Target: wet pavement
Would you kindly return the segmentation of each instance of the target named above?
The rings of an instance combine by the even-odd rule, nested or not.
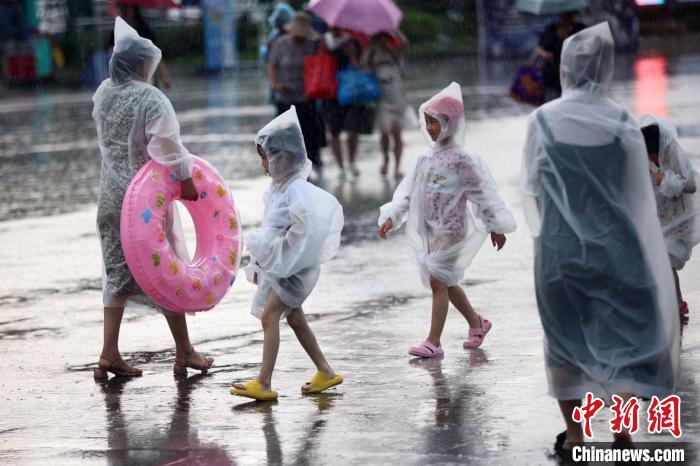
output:
[[[440,362],[411,359],[406,349],[424,338],[429,324],[431,295],[420,283],[402,233],[383,243],[375,236],[378,207],[391,196],[395,181],[380,177],[377,135],[362,138],[359,180],[339,180],[328,150],[323,154],[328,165],[320,184],[342,202],[347,220],[339,256],[323,267],[321,278],[306,306],[310,323],[335,370],[345,376],[345,383],[325,395],[302,397],[298,387],[313,375],[313,367],[286,324],[282,324],[282,344],[272,386],[281,393],[278,403],[254,403],[227,394],[230,383],[256,375],[263,343],[258,321],[248,314],[255,287],[240,279],[216,310],[188,318],[194,346],[216,358],[216,367],[207,374],[178,380],[172,376],[173,344],[163,317],[126,314],[120,345],[125,358],[144,369],[143,378],[95,383],[90,374],[101,345],[100,255],[95,228],[95,197],[99,168],[89,92],[15,96],[0,101],[0,173],[5,201],[0,206],[0,414],[0,464],[190,465],[373,464],[553,464],[547,455],[562,424],[556,403],[546,395],[541,328],[536,310],[532,276],[532,243],[524,223],[517,188],[527,109],[513,104],[505,96],[514,64],[482,64],[457,59],[435,65],[412,67],[411,98],[416,105],[453,79],[463,82],[468,116],[468,149],[486,160],[520,226],[499,254],[485,245],[462,282],[475,308],[493,321],[494,328],[479,351],[462,350],[467,325],[455,311],[450,312],[442,341],[447,355]],[[261,221],[261,192],[266,185],[252,146],[253,135],[273,113],[266,103],[266,85],[257,73],[204,80],[182,78],[171,95],[182,124],[183,139],[189,148],[212,162],[230,183],[247,232]],[[695,165],[700,167],[700,55],[649,56],[620,58],[614,97],[635,114],[651,111],[664,114],[681,127],[682,141]],[[683,399],[683,428],[689,454],[697,452],[700,432],[700,317],[693,311],[700,308],[700,260],[695,259],[680,273],[692,319],[684,337],[679,392]],[[426,147],[418,131],[407,132],[406,165]],[[595,440],[608,440],[606,416],[596,418]],[[674,442],[668,434],[653,439]]]

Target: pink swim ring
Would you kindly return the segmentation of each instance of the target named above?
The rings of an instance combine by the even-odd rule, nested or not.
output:
[[[197,246],[194,257],[190,263],[184,263],[176,254],[166,236],[165,221],[166,212],[173,201],[180,199],[180,182],[168,168],[154,161],[150,161],[142,167],[132,181],[127,191],[122,205],[120,233],[123,251],[130,271],[141,288],[155,303],[170,311],[185,313],[210,310],[223,298],[234,281],[240,262],[242,235],[238,213],[233,198],[222,177],[210,164],[198,157],[193,158],[192,178],[201,198],[195,202],[181,201],[192,217],[195,226]]]

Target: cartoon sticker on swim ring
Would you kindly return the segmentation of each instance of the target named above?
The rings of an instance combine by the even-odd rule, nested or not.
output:
[[[142,167],[132,181],[125,195],[121,216],[121,240],[126,260],[132,274],[143,291],[157,304],[166,309],[177,312],[195,312],[209,310],[221,301],[234,281],[239,266],[242,247],[242,235],[238,213],[231,194],[220,174],[209,164],[201,158],[193,157],[193,181],[200,195],[199,199],[193,202],[180,200],[180,182],[162,183],[163,173],[168,173],[168,178],[173,182],[173,173],[155,161],[150,161]],[[179,200],[188,211],[195,225],[197,246],[194,257],[190,262],[178,256],[166,237],[166,213],[171,209],[173,200]],[[201,195],[208,192],[217,194],[211,196]],[[211,260],[217,256],[222,260]]]

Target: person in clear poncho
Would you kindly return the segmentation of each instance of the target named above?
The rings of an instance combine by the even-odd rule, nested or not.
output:
[[[561,59],[562,97],[543,106],[530,116],[523,154],[522,189],[527,221],[535,238],[535,282],[538,307],[545,335],[544,348],[550,394],[558,400],[568,430],[557,437],[557,451],[570,453],[571,443],[583,440],[580,425],[572,420],[572,414],[587,392],[606,397],[616,393],[625,399],[633,395],[641,397],[665,396],[673,392],[678,367],[679,329],[671,271],[656,213],[642,135],[636,123],[625,110],[608,98],[613,74],[614,46],[609,26],[602,23],[571,36],[564,43]],[[628,433],[624,432],[616,435],[616,442],[629,443]]]
[[[380,208],[379,235],[383,238],[406,222],[407,236],[424,285],[432,289],[433,297],[431,326],[427,339],[409,350],[409,354],[422,357],[439,357],[444,354],[440,340],[450,301],[469,322],[469,337],[464,343],[464,348],[478,348],[492,324],[475,312],[458,282],[463,278],[466,269],[490,232],[492,244],[500,250],[506,242],[505,234],[515,231],[516,224],[513,216],[497,192],[495,183],[485,163],[478,157],[467,154],[463,149],[465,125],[461,88],[457,83],[453,83],[421,106],[419,111],[421,127],[430,147],[428,153],[418,158],[415,164],[397,188],[391,201]]]
[[[279,346],[279,320],[286,318],[301,344],[316,366],[318,372],[301,389],[303,393],[318,393],[342,382],[343,378],[335,373],[325,358],[305,318],[302,306],[318,281],[321,264],[330,260],[337,251],[344,222],[342,208],[333,196],[307,181],[312,166],[307,154],[295,107],[293,106],[262,128],[255,139],[263,169],[273,179],[264,195],[263,224],[249,235],[246,244],[250,254],[250,262],[246,269],[247,278],[258,287],[252,303],[252,314],[261,320],[264,332],[263,361],[258,377],[244,384],[234,384],[230,394],[262,400],[275,400],[278,394],[271,389],[271,381]]]
[[[140,168],[151,159],[171,168],[175,176],[181,181],[182,199],[194,201],[199,197],[190,175],[192,157],[180,141],[179,124],[172,106],[165,95],[147,82],[154,72],[161,58],[161,51],[149,40],[139,37],[135,30],[117,16],[114,31],[115,47],[109,64],[110,78],[102,82],[93,96],[94,106],[92,116],[96,123],[99,146],[102,159],[97,216],[97,225],[101,246],[103,266],[104,342],[95,377],[104,378],[110,372],[124,376],[140,376],[141,370],[130,366],[121,357],[118,346],[119,331],[125,307],[141,304],[157,308],[143,293],[130,272],[123,253],[120,237],[120,218],[123,199],[129,184]],[[176,344],[175,373],[186,373],[188,367],[205,370],[212,365],[213,359],[201,357],[190,344],[185,315],[164,311]],[[167,236],[176,253],[184,260],[189,260],[180,223],[171,205],[166,226]]]
[[[690,257],[694,246],[700,242],[700,192],[698,192],[699,176],[686,156],[678,141],[678,135],[674,126],[666,121],[651,115],[643,115],[639,124],[645,140],[649,162],[649,169],[657,205],[657,210],[673,272],[680,315],[682,325],[688,325],[688,304],[683,299],[678,274]]]

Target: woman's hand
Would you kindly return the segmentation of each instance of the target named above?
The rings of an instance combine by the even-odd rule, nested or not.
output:
[[[491,237],[492,245],[497,248],[497,251],[500,251],[504,246],[506,242],[506,237],[505,235],[492,232]]]
[[[279,82],[276,82],[272,84],[272,90],[276,92],[282,94],[288,93],[290,90],[289,86],[286,85]]]
[[[195,201],[199,198],[199,194],[191,177],[187,179],[181,181],[181,199],[189,201]]]
[[[393,228],[393,222],[391,218],[389,218],[382,224],[378,231],[379,236],[383,239],[387,239],[387,235],[389,231]]]

